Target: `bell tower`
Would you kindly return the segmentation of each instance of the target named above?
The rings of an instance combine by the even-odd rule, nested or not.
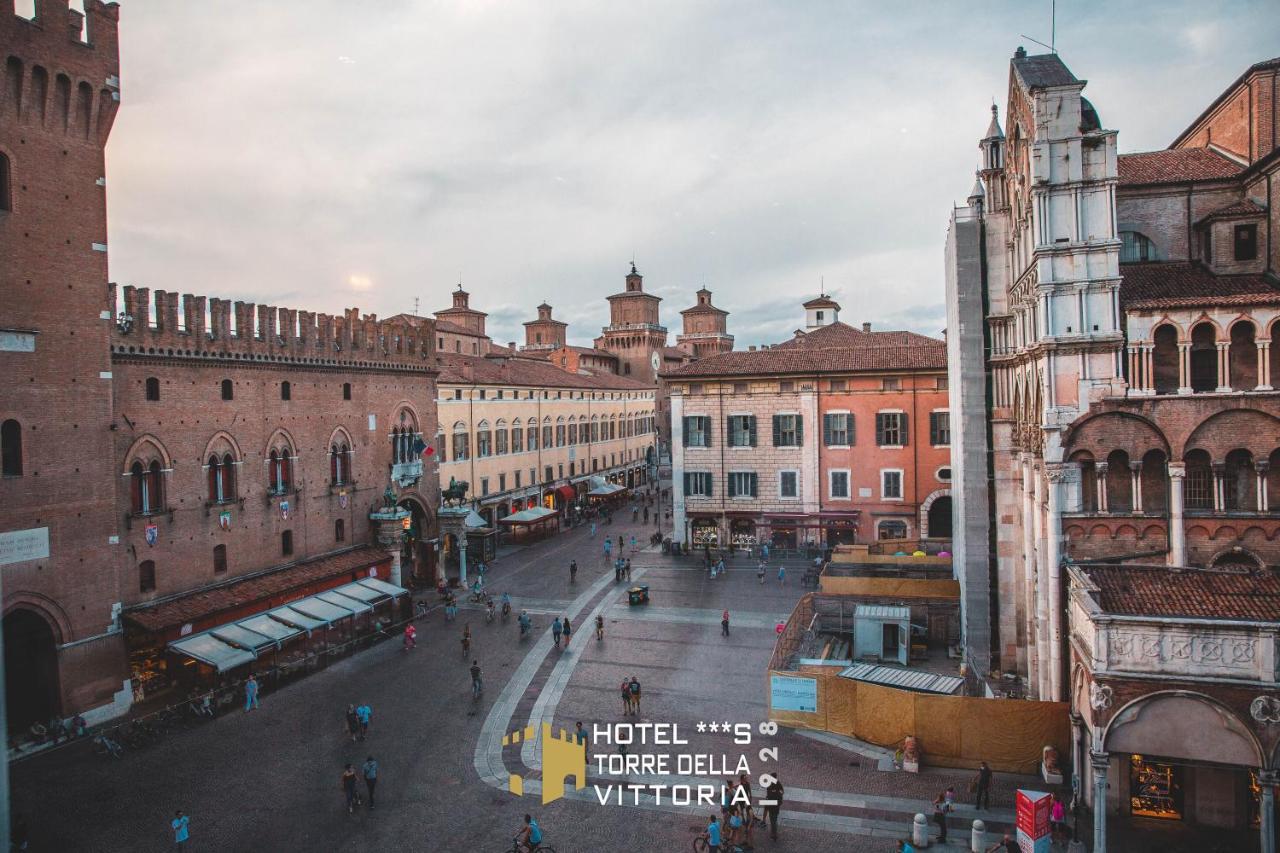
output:
[[[727,320],[728,312],[713,305],[711,291],[704,287],[696,292],[697,303],[692,307],[681,311],[683,326],[683,334],[677,336],[677,346],[695,358],[727,352],[733,349],[734,337],[727,333]]]
[[[630,272],[625,276],[625,290],[607,297],[610,304],[610,325],[603,328],[601,336],[594,341],[596,347],[613,353],[619,357],[619,373],[655,385],[663,364],[663,352],[667,344],[667,329],[659,323],[659,304],[662,298],[643,291],[643,278],[632,261]]]

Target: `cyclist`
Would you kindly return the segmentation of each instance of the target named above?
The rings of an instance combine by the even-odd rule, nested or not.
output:
[[[505,620],[509,615],[511,611],[511,600],[508,592],[504,592],[502,595],[502,615]]]
[[[522,637],[530,631],[531,627],[531,620],[526,611],[522,610],[519,616],[518,620],[520,628],[520,634]]]
[[[471,643],[471,634],[468,622],[464,626],[464,631],[461,640],[462,648],[464,656],[469,652]]]
[[[481,669],[478,664],[478,660],[474,660],[470,669],[472,681],[473,698],[478,698],[482,691]]]
[[[524,824],[515,835],[516,850],[522,853],[530,853],[538,848],[542,840],[542,833],[537,821],[528,814],[524,814]]]

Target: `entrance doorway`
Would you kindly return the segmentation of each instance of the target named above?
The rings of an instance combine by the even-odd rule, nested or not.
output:
[[[952,498],[948,496],[941,496],[936,498],[929,507],[927,516],[928,524],[928,538],[951,538],[953,533],[952,510]]]
[[[60,714],[56,643],[52,628],[43,617],[31,610],[18,608],[3,618],[3,632],[7,724],[11,734],[25,731],[35,722],[47,723],[52,716]]]
[[[893,660],[898,658],[899,650],[900,638],[899,634],[900,630],[899,625],[895,623],[883,623],[882,628],[882,659],[887,660]]]

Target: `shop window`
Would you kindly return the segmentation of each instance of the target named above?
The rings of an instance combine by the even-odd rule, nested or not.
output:
[[[20,423],[14,419],[7,419],[0,426],[0,470],[5,477],[18,477],[23,475],[22,434]]]
[[[1130,757],[1130,807],[1132,815],[1157,819],[1180,820],[1184,817],[1183,786],[1183,768],[1177,765],[1157,763],[1135,754]]]
[[[226,545],[220,544],[213,548],[213,568],[215,574],[224,574],[227,570],[227,566]]]
[[[281,550],[282,556],[293,556],[293,535],[291,530],[282,531],[281,538]]]
[[[714,519],[695,519],[691,525],[691,532],[692,544],[697,547],[714,547],[719,545],[718,527]]]
[[[905,522],[894,520],[887,520],[879,522],[877,532],[877,538],[881,540],[902,539],[906,538],[907,534],[907,527]]]
[[[145,381],[145,399],[148,401],[160,401],[160,384],[158,378],[154,377],[148,377]]]
[[[144,593],[154,591],[156,587],[156,580],[155,565],[154,561],[147,560],[139,563],[139,586],[140,592]]]
[[[221,399],[225,401],[229,401],[233,399],[234,396],[233,385],[232,381],[228,379],[221,380]]]

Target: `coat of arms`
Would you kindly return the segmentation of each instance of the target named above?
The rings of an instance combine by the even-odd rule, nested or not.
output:
[[[155,524],[147,524],[145,527],[145,540],[149,546],[154,546],[158,539],[158,526]]]
[[[339,493],[339,503],[341,508],[344,509],[348,508],[349,499],[345,489]]]
[[[219,519],[219,525],[222,530],[227,531],[231,529],[231,512],[228,510],[224,510],[220,512]]]
[[[290,506],[288,501],[281,501],[279,505],[282,519],[288,519],[289,517]]]

